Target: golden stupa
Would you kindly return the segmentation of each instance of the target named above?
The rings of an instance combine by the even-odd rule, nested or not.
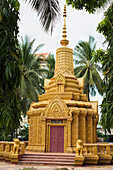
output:
[[[98,111],[97,107],[98,103],[96,102],[89,102],[86,94],[83,94],[84,83],[82,78],[77,79],[74,74],[73,57],[73,50],[67,47],[69,41],[65,38],[67,37],[66,32],[66,6],[64,6],[64,10],[63,15],[64,19],[63,34],[63,38],[59,43],[63,46],[56,50],[56,54],[55,73],[53,77],[49,80],[46,78],[44,82],[45,94],[39,95],[39,102],[32,103],[29,110],[27,114],[29,122],[29,142],[26,150],[32,151],[43,152],[69,152],[71,153],[76,151],[76,143],[79,138],[85,143],[97,143],[97,133],[96,133],[98,118]]]

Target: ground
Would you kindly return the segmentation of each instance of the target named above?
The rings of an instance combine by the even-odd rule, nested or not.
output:
[[[68,170],[105,170],[103,169],[109,170],[113,170],[113,165],[110,165],[106,166],[91,166],[79,167],[64,167],[66,168],[68,168]],[[0,162],[0,170],[19,170],[24,168],[25,167],[29,167],[30,169],[31,166],[16,165],[9,163],[4,162]],[[65,168],[63,167],[53,166],[33,166],[35,168],[37,168],[37,170],[54,170],[58,168],[60,169],[58,170],[62,170],[59,168]]]

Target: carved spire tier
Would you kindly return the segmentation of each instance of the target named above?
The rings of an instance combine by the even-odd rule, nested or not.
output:
[[[65,76],[68,75],[66,76],[70,75],[69,76],[71,75],[73,78],[74,74],[73,59],[73,51],[72,49],[67,47],[67,46],[69,43],[69,41],[65,38],[67,37],[66,32],[66,15],[67,17],[66,12],[66,5],[64,5],[64,10],[63,15],[64,19],[63,32],[62,31],[63,35],[62,34],[63,39],[60,42],[60,43],[62,46],[62,47],[57,49],[56,52],[56,56],[55,71],[55,76],[54,74],[55,78],[59,73],[61,73]]]

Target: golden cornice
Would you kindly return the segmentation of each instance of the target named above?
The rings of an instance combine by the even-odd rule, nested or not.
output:
[[[71,48],[65,47],[61,47],[56,50],[56,54],[59,52],[63,52],[63,50],[69,53],[73,54],[73,50]]]
[[[36,108],[38,109],[34,108],[36,109],[32,109],[27,112],[27,116],[33,116],[42,114],[45,109],[46,108]]]
[[[44,107],[50,102],[48,101],[45,101],[41,102],[36,102],[32,104],[31,103],[31,107],[36,108],[40,107]]]

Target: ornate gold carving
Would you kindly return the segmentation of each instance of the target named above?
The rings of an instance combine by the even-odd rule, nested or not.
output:
[[[68,109],[66,103],[61,99],[57,99],[55,96],[56,99],[49,101],[51,102],[47,105],[49,106],[46,106],[45,113],[45,117],[68,117]]]
[[[85,144],[86,140],[86,121],[85,117],[87,112],[86,109],[82,108],[80,108],[79,119],[79,139],[81,139]]]
[[[29,136],[30,136],[29,139],[29,144],[32,145],[41,144],[42,142],[42,133],[39,133],[43,130],[42,129],[41,117],[39,116],[35,117],[31,117],[30,119],[30,123]]]
[[[14,137],[13,142],[14,140],[13,150],[13,154],[18,154],[19,153],[20,145],[20,140],[19,139],[15,139]]]
[[[61,73],[57,75],[55,82],[57,84],[65,84],[65,78]]]
[[[92,143],[93,142],[93,138],[92,134],[93,136],[92,131],[92,117],[87,116],[86,119],[86,142],[88,143]]]
[[[72,76],[72,78],[74,74],[73,59],[73,50],[67,47],[62,47],[58,49],[57,48],[56,55],[56,59],[55,72],[55,76],[59,74],[60,73],[64,74],[65,76],[68,75]]]
[[[77,140],[76,147],[77,145],[76,151],[77,149],[77,155],[83,155],[83,144],[82,140],[78,139],[80,140]]]
[[[73,116],[72,125],[72,147],[74,148],[76,145],[76,143],[78,139],[78,119],[79,109],[78,111],[74,112],[76,111],[72,112],[73,113],[72,118]],[[74,151],[75,153],[75,150]]]

